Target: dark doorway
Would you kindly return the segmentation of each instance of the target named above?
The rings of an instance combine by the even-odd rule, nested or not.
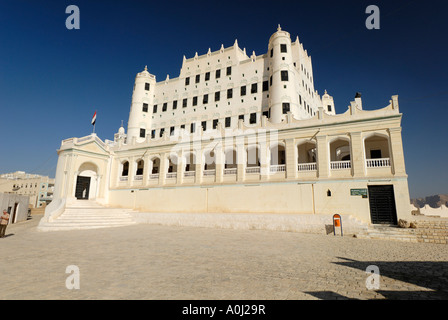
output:
[[[79,200],[88,200],[89,198],[90,181],[91,179],[90,177],[78,176],[77,179],[76,187],[75,192],[75,197]]]
[[[384,224],[397,225],[397,217],[393,185],[378,185],[376,186],[368,186],[369,198],[370,209],[371,215],[371,220],[373,224]]]
[[[15,223],[16,222],[18,207],[18,205],[20,204],[16,203],[15,202],[14,207],[12,218],[11,223]]]

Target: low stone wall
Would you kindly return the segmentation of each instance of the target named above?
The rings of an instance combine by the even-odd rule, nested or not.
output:
[[[441,207],[437,208],[433,208],[428,205],[426,205],[422,208],[420,208],[420,213],[427,216],[438,216],[444,218],[448,218],[448,209],[445,205],[441,205]]]
[[[269,230],[312,233],[323,234],[333,234],[333,215],[307,214],[264,214],[246,213],[248,214],[232,213],[215,214],[213,213],[147,213],[137,212],[131,214],[137,223],[143,223],[176,226],[203,227],[254,230]],[[341,215],[342,219],[342,227],[344,235],[355,234],[367,228],[366,224],[350,215]],[[336,227],[336,234],[340,235],[340,228]]]
[[[435,243],[444,244],[448,244],[448,220],[433,221],[417,220],[417,226],[416,231],[418,242]]]

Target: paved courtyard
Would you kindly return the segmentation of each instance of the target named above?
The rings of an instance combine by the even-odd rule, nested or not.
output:
[[[30,220],[9,226],[6,238],[0,239],[1,249],[0,272],[2,281],[0,299],[185,299],[189,300],[216,299],[238,300],[243,299],[290,299],[297,300],[320,299],[448,299],[448,245],[373,240],[275,231],[215,229],[184,227],[172,227],[142,224],[125,227],[61,232],[37,232],[36,227],[41,217],[37,215]],[[379,289],[369,291],[366,286],[367,266],[377,266],[380,274]],[[66,273],[67,267],[73,265],[79,268],[79,289],[68,290],[65,280],[74,278],[75,273]]]

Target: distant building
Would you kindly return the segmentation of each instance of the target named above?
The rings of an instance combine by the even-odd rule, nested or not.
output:
[[[27,220],[28,214],[29,201],[29,197],[21,195],[4,193],[0,193],[0,214],[3,210],[7,210],[10,216],[9,224],[15,223]]]
[[[10,173],[0,174],[0,192],[12,194],[23,195],[29,197],[29,205],[36,208],[45,206],[52,201],[55,180],[50,178],[47,176],[43,176],[36,174],[31,174],[21,171]]]

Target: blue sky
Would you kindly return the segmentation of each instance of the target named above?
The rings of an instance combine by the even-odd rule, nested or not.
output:
[[[442,0],[422,1],[317,1],[156,1],[48,1],[0,0],[0,102],[2,137],[0,144],[0,174],[20,170],[54,177],[57,160],[56,151],[63,139],[88,135],[93,131],[90,121],[94,111],[98,113],[96,131],[101,139],[112,139],[122,120],[127,124],[134,77],[146,66],[161,81],[169,74],[171,78],[178,77],[184,54],[187,58],[213,50],[231,46],[237,38],[239,46],[258,55],[266,52],[269,38],[279,24],[295,39],[297,35],[312,57],[316,90],[321,94],[326,90],[334,97],[337,113],[345,112],[356,92],[362,92],[364,109],[382,108],[387,105],[392,95],[399,95],[400,110],[403,114],[403,141],[411,198],[448,192],[447,150],[448,126],[448,104],[447,23],[448,3]],[[66,7],[73,4],[80,8],[80,30],[69,30],[65,27]],[[380,8],[380,30],[367,30],[365,8],[372,3]]]

